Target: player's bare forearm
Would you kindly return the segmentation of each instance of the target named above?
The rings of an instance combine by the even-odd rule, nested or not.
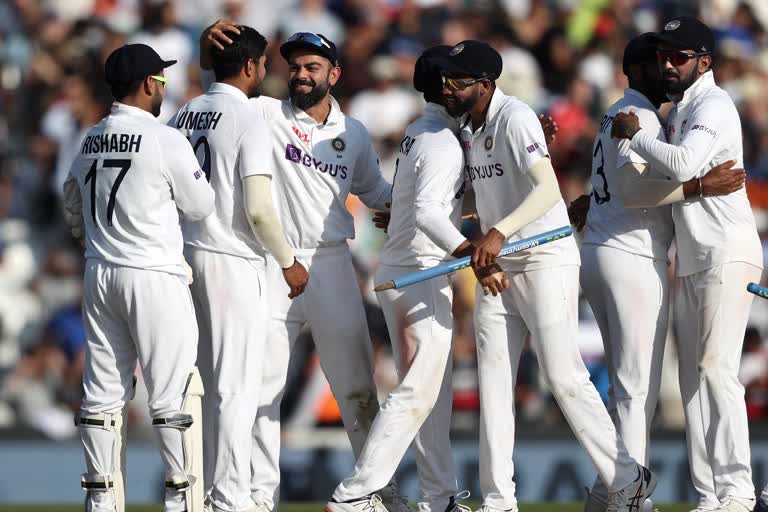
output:
[[[707,174],[700,178],[694,178],[684,183],[684,193],[686,198],[700,196],[706,197],[726,195],[735,192],[745,186],[746,174],[744,169],[732,169],[736,162],[734,160],[730,160],[712,168]]]
[[[455,258],[460,258],[470,256],[473,254],[475,247],[470,241],[466,240],[454,250],[452,254]]]

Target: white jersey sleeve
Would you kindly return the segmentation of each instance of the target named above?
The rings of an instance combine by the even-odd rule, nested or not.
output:
[[[534,112],[530,108],[526,109],[518,109],[517,115],[508,117],[505,129],[508,147],[511,153],[516,169],[525,175],[542,158],[549,156],[544,134],[539,120]]]
[[[656,134],[640,130],[631,141],[630,148],[648,160],[650,163],[676,181],[683,182],[702,176],[711,169],[706,165],[713,158],[713,153],[718,147],[719,131],[728,126],[730,106],[724,97],[714,97],[709,101],[702,102],[693,109],[687,121],[689,129],[682,135],[679,145],[668,144],[658,139]]]
[[[178,210],[182,212],[185,221],[198,221],[208,216],[214,208],[214,191],[207,182],[198,162],[187,139],[178,132],[171,130],[162,130],[163,135],[159,145],[164,154],[166,165],[165,172]]]
[[[453,181],[446,178],[446,171],[455,166],[455,162],[461,161],[463,157],[460,146],[456,144],[430,148],[430,154],[422,156],[417,167],[415,189],[415,198],[414,205],[416,226],[420,229],[439,247],[448,254],[453,253],[466,239],[460,232],[451,220],[452,206],[455,194]]]
[[[271,158],[273,146],[273,139],[271,131],[266,121],[260,118],[253,118],[250,123],[241,136],[239,144],[238,163],[239,173],[241,179],[255,175],[261,175],[272,176],[273,172],[273,163]]]
[[[648,109],[626,107],[621,110],[627,112],[634,112],[639,118],[640,125],[646,133],[655,138],[662,141],[666,140],[663,127],[656,114]],[[617,156],[616,169],[621,169],[625,164],[630,163],[647,164],[648,161],[631,148],[631,143],[627,140],[618,140],[618,152]]]
[[[391,204],[391,184],[386,181],[383,177],[380,170],[379,160],[372,143],[364,127],[360,125],[365,134],[363,138],[366,142],[359,154],[358,159],[356,163],[352,180],[350,192],[358,196],[365,205],[372,209],[376,209],[383,210],[387,208],[386,204]]]

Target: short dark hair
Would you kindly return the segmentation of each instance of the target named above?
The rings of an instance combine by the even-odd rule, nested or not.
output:
[[[111,93],[113,98],[117,101],[122,101],[126,97],[136,92],[137,89],[143,84],[144,80],[136,81],[130,83],[115,83],[110,85]]]
[[[222,49],[213,47],[211,51],[211,61],[216,80],[220,80],[232,77],[240,73],[240,71],[250,58],[257,62],[263,56],[267,45],[267,41],[265,37],[253,28],[243,25],[239,25],[240,34],[226,33],[233,42]]]

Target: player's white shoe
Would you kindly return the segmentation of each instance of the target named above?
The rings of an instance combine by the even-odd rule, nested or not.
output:
[[[387,508],[383,505],[382,498],[377,494],[372,494],[358,499],[342,502],[336,502],[332,500],[328,502],[325,507],[325,512],[388,512]]]
[[[601,497],[596,494],[592,493],[590,489],[586,487],[587,495],[587,499],[585,503],[584,512],[606,512],[608,505]],[[642,512],[659,512],[659,510],[655,508],[651,499],[646,499],[644,503],[643,502]]]
[[[756,499],[751,499],[732,497],[726,497],[721,503],[719,508],[715,509],[715,512],[753,512],[756,506]]]
[[[642,466],[638,465],[638,475],[636,479],[626,487],[618,491],[609,494],[607,512],[641,512],[646,500],[654,491],[657,483],[655,476],[651,471]]]
[[[415,512],[408,504],[408,501],[400,495],[398,484],[393,481],[378,492],[384,506],[389,512]]]

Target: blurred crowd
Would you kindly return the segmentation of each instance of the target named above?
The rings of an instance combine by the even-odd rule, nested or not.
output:
[[[549,114],[559,125],[559,136],[550,149],[564,197],[569,201],[580,195],[591,171],[591,146],[598,121],[627,85],[619,64],[625,43],[635,35],[660,28],[666,19],[679,14],[695,14],[715,29],[718,50],[714,58],[716,81],[732,95],[741,113],[749,194],[763,239],[768,239],[768,102],[762,98],[768,81],[768,3],[763,0],[6,0],[0,3],[0,433],[66,439],[76,434],[71,415],[79,406],[85,334],[80,316],[82,251],[65,230],[60,204],[61,186],[85,131],[107,113],[112,100],[103,81],[103,62],[112,50],[126,42],[143,42],[155,48],[163,58],[180,61],[166,72],[170,80],[160,120],[166,120],[188,100],[204,92],[198,62],[198,38],[203,27],[224,16],[256,28],[268,37],[268,74],[262,93],[277,97],[287,97],[287,66],[278,53],[279,43],[295,31],[319,32],[337,43],[341,53],[342,79],[333,92],[347,114],[362,120],[375,141],[384,175],[392,178],[397,145],[407,124],[420,112],[424,102],[410,85],[414,63],[421,51],[431,45],[478,38],[492,43],[503,56],[504,70],[497,83],[502,90],[527,102],[536,112]],[[292,360],[284,411],[287,432],[339,424],[339,415],[319,368],[308,333],[299,342]],[[462,272],[455,278],[454,431],[474,432],[479,420],[473,325],[474,277]],[[377,382],[383,394],[395,384],[386,326],[373,294],[371,276],[385,235],[370,223],[371,213],[352,198],[348,206],[356,216],[357,238],[351,242],[377,356]],[[744,353],[741,376],[746,389],[749,415],[754,427],[768,420],[768,301],[756,300],[752,323],[744,339]],[[535,355],[527,350],[522,357],[515,398],[521,430],[566,427],[538,372]],[[673,329],[671,325],[657,427],[680,430],[683,421],[677,384]],[[599,390],[606,396],[607,380],[599,332],[584,302],[578,343]],[[140,386],[129,416],[135,426],[147,425],[146,399]]]

